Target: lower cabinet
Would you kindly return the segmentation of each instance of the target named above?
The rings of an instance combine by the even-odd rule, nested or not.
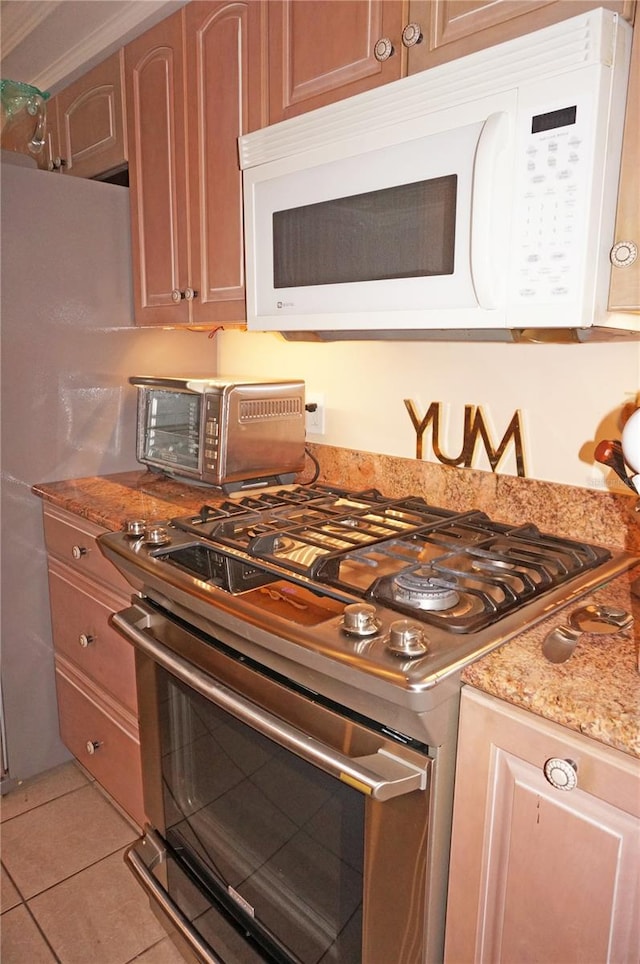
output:
[[[455,964],[480,961],[514,963],[538,961],[548,964],[597,964],[603,962],[626,964],[637,960],[640,940],[640,761],[515,707],[466,687],[462,694],[445,951],[445,961]]]
[[[95,540],[103,530],[69,513],[45,505],[44,525],[48,559],[49,586],[61,739],[71,752],[140,827],[144,822],[134,654],[132,648],[108,623],[111,612],[129,605],[130,588],[115,568],[102,555]]]

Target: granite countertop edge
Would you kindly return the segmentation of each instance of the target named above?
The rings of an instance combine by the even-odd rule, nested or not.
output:
[[[463,683],[632,756],[640,758],[640,673],[638,669],[638,648],[640,640],[640,570],[636,568],[585,596],[578,604],[600,603],[617,606],[633,613],[635,621],[629,630],[611,635],[584,634],[579,640],[572,656],[565,663],[551,664],[542,654],[542,643],[548,631],[565,622],[568,614],[577,604],[575,600],[564,610],[560,610],[464,669],[462,676]],[[148,521],[160,521],[199,510],[204,503],[219,500],[225,496],[142,470],[101,477],[39,483],[32,487],[33,493],[44,501],[106,529],[118,530],[128,518],[144,518]]]

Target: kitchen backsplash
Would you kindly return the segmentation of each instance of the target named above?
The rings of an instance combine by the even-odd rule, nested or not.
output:
[[[409,399],[421,416],[435,403],[440,403],[439,446],[441,453],[452,458],[463,450],[465,406],[479,406],[494,447],[498,446],[517,411],[526,478],[625,495],[628,490],[610,471],[593,460],[595,444],[605,438],[620,438],[622,408],[635,400],[640,387],[640,342],[558,345],[393,342],[287,343],[278,334],[223,331],[216,334],[218,374],[300,377],[306,381],[307,401],[322,395],[325,408],[325,433],[309,440],[325,445],[410,459],[416,457],[416,430],[404,400]],[[509,444],[496,469],[502,478],[518,475],[515,445]],[[471,468],[488,472],[492,469],[483,445],[476,446]],[[437,463],[430,429],[423,434],[422,457],[427,463]]]

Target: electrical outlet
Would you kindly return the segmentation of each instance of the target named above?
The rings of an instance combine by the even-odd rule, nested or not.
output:
[[[323,435],[325,432],[325,419],[324,396],[319,394],[314,394],[306,398],[306,405],[316,404],[315,411],[305,411],[306,420],[305,424],[307,435]]]

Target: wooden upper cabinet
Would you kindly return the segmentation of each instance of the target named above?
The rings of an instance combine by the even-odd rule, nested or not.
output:
[[[80,177],[91,178],[107,174],[127,164],[127,142],[124,118],[124,52],[120,50],[56,95],[60,155],[65,173]]]
[[[268,40],[269,44],[269,122],[273,123],[398,79],[403,73],[403,50],[400,37],[407,4],[396,0],[272,0],[269,4]]]
[[[239,322],[246,318],[242,197],[242,177],[237,146],[238,136],[263,126],[266,120],[262,105],[266,86],[262,20],[267,5],[249,0],[245,2],[190,2],[186,8],[188,169],[191,258],[191,284],[198,293],[191,305],[191,321],[195,324]]]
[[[269,50],[269,122],[273,123],[333,102],[533,31],[599,6],[606,6],[633,22],[635,10],[635,0],[409,0],[270,0],[268,32]]]
[[[44,150],[38,158],[38,167],[84,178],[99,178],[125,167],[127,163],[127,135],[125,119],[124,80],[124,51],[121,49],[47,101],[47,124]]]
[[[601,6],[612,9],[633,23],[635,11],[635,0],[411,0],[410,17],[421,24],[423,36],[421,42],[411,49],[408,60],[408,73],[414,73],[542,28]]]
[[[638,183],[638,172],[640,168],[640,27],[636,27],[634,34],[626,113],[620,180],[618,207],[612,254],[612,266],[609,305],[611,310],[621,310],[640,311],[640,191]]]
[[[190,304],[185,295],[189,283],[186,164],[184,110],[185,82],[183,48],[183,11],[178,11],[125,47],[129,165],[135,312],[138,324],[179,324],[189,322]]]
[[[136,322],[143,325],[211,325],[240,322],[245,318],[242,218],[242,185],[237,146],[238,135],[263,124],[263,61],[261,23],[265,7],[259,2],[193,2],[125,47]]]

